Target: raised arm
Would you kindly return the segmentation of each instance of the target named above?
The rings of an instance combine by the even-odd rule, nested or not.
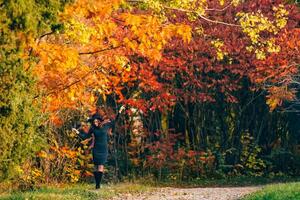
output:
[[[76,132],[81,139],[84,140],[91,138],[90,129],[87,125],[83,125],[78,129],[73,128],[72,130]]]

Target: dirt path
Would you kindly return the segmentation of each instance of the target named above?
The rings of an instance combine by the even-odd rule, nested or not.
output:
[[[248,194],[256,191],[260,189],[260,187],[225,187],[219,188],[214,188],[162,188],[157,190],[153,192],[149,192],[138,194],[131,195],[131,194],[122,195],[122,196],[115,197],[111,200],[236,200]]]

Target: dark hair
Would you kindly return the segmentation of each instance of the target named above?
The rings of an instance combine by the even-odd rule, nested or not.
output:
[[[92,120],[93,122],[96,118],[97,119],[101,121],[103,121],[103,117],[97,113],[93,115],[92,116]]]
[[[103,121],[103,117],[102,117],[98,114],[93,114],[95,115],[91,115],[93,116],[87,120],[87,122],[92,123],[93,123],[95,119],[97,119],[101,121]]]

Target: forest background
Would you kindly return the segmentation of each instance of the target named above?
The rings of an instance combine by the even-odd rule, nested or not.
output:
[[[299,82],[300,36],[299,24],[300,14],[296,2],[280,0],[200,0],[196,1],[180,0],[165,1],[161,0],[76,0],[18,0],[14,1],[0,1],[0,84],[0,182],[8,187],[33,188],[41,184],[56,182],[75,182],[87,180],[92,174],[91,156],[86,143],[72,129],[92,115],[96,106],[102,106],[111,117],[118,116],[110,143],[110,153],[107,180],[134,179],[144,177],[158,180],[189,181],[199,178],[219,178],[233,176],[294,176],[300,173],[300,127],[298,92]]]

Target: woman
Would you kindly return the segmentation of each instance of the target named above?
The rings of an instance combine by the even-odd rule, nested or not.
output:
[[[111,133],[111,129],[113,125],[113,121],[112,123],[111,120],[107,119],[102,120],[102,116],[96,115],[98,116],[94,116],[92,126],[88,133],[92,135],[92,143],[90,147],[92,150],[93,160],[95,167],[94,175],[96,184],[96,189],[100,188],[101,184],[101,182],[104,170],[104,164],[106,163],[108,154],[108,134]]]

